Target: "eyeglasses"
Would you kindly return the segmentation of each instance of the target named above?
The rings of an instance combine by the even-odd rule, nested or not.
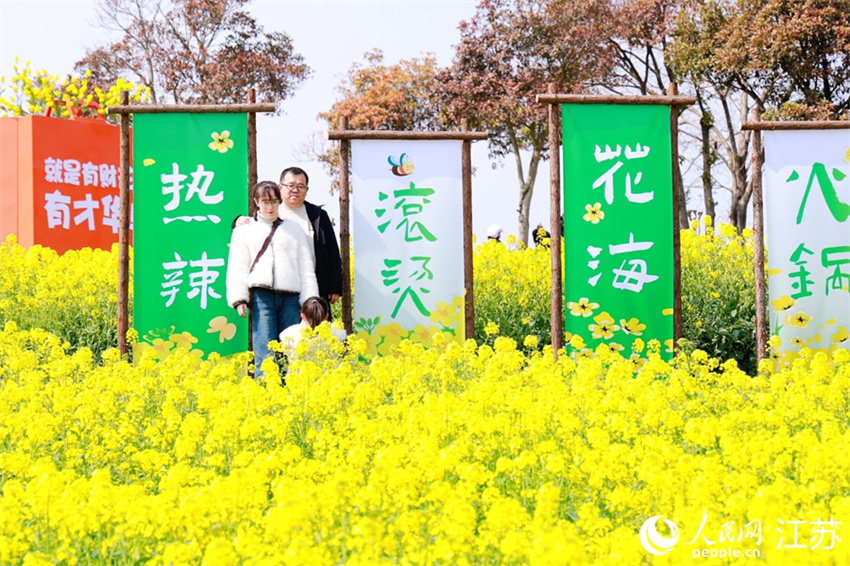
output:
[[[262,206],[276,206],[281,204],[281,200],[259,200],[259,204]]]
[[[305,184],[282,184],[281,186],[286,188],[291,191],[305,192],[308,190],[308,186]]]

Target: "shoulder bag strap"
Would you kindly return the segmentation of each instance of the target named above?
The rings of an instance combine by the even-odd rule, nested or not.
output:
[[[273,222],[273,223],[269,234],[265,240],[262,245],[249,270],[249,273],[252,272],[255,266],[260,258],[268,247],[277,228],[283,221],[279,218]]]

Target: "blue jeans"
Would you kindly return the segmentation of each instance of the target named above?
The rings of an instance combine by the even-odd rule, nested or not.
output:
[[[252,339],[255,368],[255,377],[262,377],[261,364],[271,353],[268,347],[268,343],[273,340],[278,340],[281,332],[287,327],[300,322],[300,308],[299,295],[295,293],[280,292],[261,288],[252,288],[252,304],[251,308],[252,324]]]

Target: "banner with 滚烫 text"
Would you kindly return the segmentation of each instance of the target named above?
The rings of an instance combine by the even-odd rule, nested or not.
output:
[[[155,348],[158,357],[163,358],[176,348],[184,348],[199,356],[215,352],[224,355],[247,350],[247,323],[226,301],[226,271],[232,219],[247,212],[247,114],[197,114],[169,113],[164,114],[135,114],[134,119],[134,296],[133,325],[140,337],[139,348]]]
[[[640,352],[642,344],[656,340],[663,355],[669,356],[673,346],[673,315],[674,295],[672,167],[669,106],[659,105],[564,104],[562,108],[564,189],[565,338],[569,347],[579,351],[605,344],[617,350]]]
[[[431,346],[435,341],[462,340],[464,331],[464,299],[461,142],[448,140],[353,140],[352,145],[352,230],[354,254],[354,330],[368,342],[370,353],[385,354],[393,346],[405,339]]]
[[[850,349],[850,185],[850,129],[838,130],[763,131],[765,156],[763,174],[766,246],[768,251],[769,322],[772,334],[781,338],[781,344],[775,354],[783,363],[792,360],[803,347],[827,352],[836,348]]]

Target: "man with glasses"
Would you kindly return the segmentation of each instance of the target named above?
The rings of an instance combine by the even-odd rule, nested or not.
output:
[[[289,167],[281,173],[279,185],[283,201],[278,212],[280,219],[295,221],[313,242],[313,250],[319,294],[333,304],[339,299],[342,293],[342,269],[339,248],[329,214],[320,206],[305,201],[309,187],[309,179],[307,173],[299,167]]]

